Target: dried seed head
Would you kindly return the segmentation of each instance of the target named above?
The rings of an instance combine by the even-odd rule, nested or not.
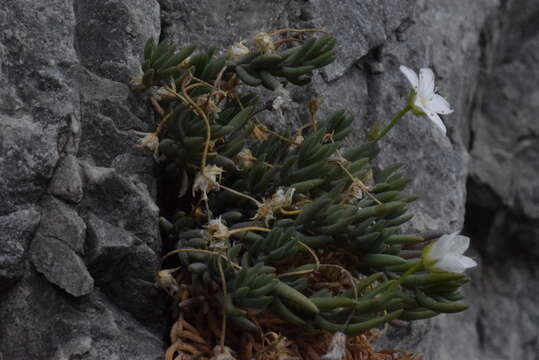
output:
[[[152,152],[154,156],[155,159],[157,160],[159,156],[159,138],[156,132],[151,133],[147,132],[138,132],[137,130],[136,134],[140,136],[144,136],[139,141],[138,145],[136,146],[144,148]]]
[[[290,108],[292,103],[292,99],[290,97],[289,91],[286,89],[281,85],[280,85],[273,91],[273,95],[277,97],[273,100],[272,106],[274,110],[288,109]]]
[[[265,199],[262,203],[258,204],[258,210],[256,214],[253,219],[256,220],[263,219],[267,226],[270,220],[274,218],[274,213],[282,209],[291,205],[295,188],[289,188],[285,191],[283,188],[279,188],[272,196],[270,199]]]
[[[180,268],[175,268],[173,269],[167,269],[159,271],[157,275],[155,286],[163,289],[172,295],[176,294],[179,290],[178,284],[172,273]]]
[[[216,114],[220,112],[221,112],[221,108],[217,105],[216,105],[214,100],[210,94],[205,94],[198,96],[195,101],[199,106],[206,110],[206,112]]]
[[[229,229],[222,221],[221,217],[218,217],[218,218],[210,220],[208,224],[208,225],[205,226],[206,228],[214,238],[225,239],[225,240],[229,238],[230,234],[229,233]]]
[[[193,185],[192,189],[193,197],[198,190],[203,193],[202,197],[204,200],[208,200],[207,194],[215,189],[219,190],[219,184],[221,180],[222,173],[224,172],[223,168],[219,167],[215,165],[206,165],[196,176]]]
[[[257,160],[256,159],[253,155],[249,148],[243,148],[234,158],[237,168],[241,170],[241,171],[250,169],[253,165],[253,161]]]
[[[268,138],[269,137],[266,129],[265,126],[261,125],[262,124],[259,124],[255,125],[252,131],[251,136],[260,141],[266,141]]]
[[[352,203],[353,202],[363,199],[364,195],[364,189],[368,190],[368,187],[364,186],[360,181],[356,179],[352,183],[349,187],[345,196],[348,202]]]
[[[239,42],[235,42],[226,52],[228,57],[233,60],[237,60],[246,55],[250,52],[249,48],[243,44],[244,40]]]
[[[272,37],[268,33],[264,32],[260,32],[255,34],[253,38],[254,42],[260,50],[261,51],[265,53],[271,53],[275,52],[275,48]]]

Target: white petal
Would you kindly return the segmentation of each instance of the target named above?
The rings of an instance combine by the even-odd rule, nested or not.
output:
[[[403,73],[410,83],[414,89],[415,90],[417,91],[418,87],[419,81],[417,74],[411,69],[403,65],[401,65],[399,69]]]
[[[462,266],[466,269],[477,266],[477,262],[471,258],[466,256],[461,256],[463,255],[459,256],[459,260]]]
[[[449,247],[450,245],[446,238],[444,238],[448,235],[443,235],[440,239],[433,243],[430,249],[429,248],[428,256],[433,259],[438,260],[442,259],[448,252]]]
[[[430,100],[426,102],[425,106],[430,110],[435,112],[439,114],[449,114],[453,112],[453,109],[451,109],[450,105],[446,100],[446,99],[441,96],[437,94],[434,94],[434,95]]]
[[[427,109],[425,109],[427,115],[433,122],[443,133],[443,135],[446,135],[446,128],[440,117],[434,112],[430,111]]]
[[[460,235],[459,235],[455,233],[450,235],[454,236],[453,237],[451,243],[450,242],[449,252],[453,254],[461,255],[467,250],[469,246],[470,240],[468,237]]]
[[[466,268],[462,263],[460,259],[461,256],[453,255],[446,255],[434,265],[434,268],[440,271],[452,272],[457,273],[463,273]]]
[[[434,74],[432,70],[428,68],[420,68],[419,78],[418,93],[422,96],[429,99],[433,97],[434,93]]]

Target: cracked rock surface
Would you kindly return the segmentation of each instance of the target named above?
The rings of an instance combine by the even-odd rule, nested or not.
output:
[[[306,92],[291,91],[292,98],[300,105],[314,95],[322,95],[322,114],[345,107],[355,115],[355,140],[365,139],[365,130],[378,121],[385,122],[403,106],[410,86],[398,70],[400,63],[412,68],[433,67],[440,90],[456,110],[444,119],[449,132],[446,138],[426,119],[407,115],[383,141],[380,166],[403,161],[405,174],[413,179],[409,190],[422,198],[414,204],[411,229],[428,238],[461,229],[470,234],[479,268],[471,272],[473,280],[467,291],[471,309],[464,313],[419,322],[408,328],[392,329],[379,342],[379,346],[421,351],[427,360],[535,359],[539,350],[538,298],[539,218],[539,126],[536,118],[539,108],[539,4],[534,0],[431,0],[329,1],[317,0],[235,1],[185,0],[0,0],[0,320],[0,359],[160,359],[165,355],[167,323],[165,295],[153,287],[153,276],[163,251],[158,231],[157,191],[151,155],[138,148],[136,131],[152,131],[156,121],[143,97],[131,90],[130,80],[140,74],[141,49],[148,37],[165,38],[180,46],[192,44],[226,47],[258,31],[271,31],[281,28],[324,28],[337,35],[337,62],[318,74]],[[285,115],[288,123],[297,125],[306,120],[307,106],[299,105]]]

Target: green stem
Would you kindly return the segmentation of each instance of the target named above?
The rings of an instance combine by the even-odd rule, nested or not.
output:
[[[406,107],[401,110],[383,130],[376,138],[374,141],[378,141],[379,140],[387,134],[395,125],[406,113],[412,109],[411,105],[407,105]]]
[[[400,276],[399,280],[391,287],[392,290],[403,283],[407,277],[415,272],[421,268],[422,265],[423,267],[423,262],[421,261],[418,263],[417,263],[411,267],[404,273]]]

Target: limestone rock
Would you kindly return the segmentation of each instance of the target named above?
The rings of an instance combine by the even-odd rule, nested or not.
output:
[[[36,359],[116,359],[155,360],[163,358],[163,344],[160,338],[143,327],[115,305],[98,291],[76,301],[34,273],[30,273],[9,292],[0,302],[0,316],[3,320],[0,324],[0,354],[5,359],[19,360]]]
[[[83,255],[86,236],[86,225],[82,219],[74,209],[65,203],[51,196],[47,196],[41,201],[42,211],[42,219],[38,231],[38,235],[45,237],[50,237],[59,240],[69,247],[77,253]]]
[[[22,210],[0,217],[0,292],[2,292],[18,280],[24,274],[25,268],[25,254],[30,240],[33,235],[40,220],[40,213],[34,207]]]
[[[74,1],[74,11],[77,21],[75,32],[76,46],[81,56],[82,64],[92,72],[102,77],[125,83],[129,83],[133,77],[140,72],[140,51],[143,47],[147,37],[156,37],[159,33],[159,8],[156,0],[140,0],[130,1],[115,0],[111,1]]]
[[[59,161],[59,164],[49,185],[48,192],[51,194],[71,202],[77,203],[82,199],[83,193],[83,185],[78,162],[75,156],[71,155],[67,155]]]
[[[147,243],[144,254],[132,251],[122,270],[148,282],[133,288],[135,292],[144,287],[144,294],[153,294],[148,289],[161,248],[157,228],[157,211],[149,200],[155,192],[155,181],[151,175],[152,157],[134,146],[138,140],[131,130],[149,130],[153,124],[142,98],[134,95],[129,87],[130,78],[139,75],[141,52],[146,38],[159,36],[159,7],[156,1],[81,1],[45,2],[0,0],[0,144],[0,318],[0,359],[60,359],[75,358],[98,359],[155,359],[163,356],[162,329],[148,330],[147,325],[133,319],[139,315],[120,310],[109,297],[95,288],[93,279],[86,267],[85,224],[87,206],[116,226],[122,227],[126,219],[128,238],[140,232],[140,244]],[[113,207],[124,202],[115,198],[115,192],[96,194],[90,183],[88,195],[82,191],[87,186],[79,162],[119,169],[118,183],[127,182],[129,201],[114,211]],[[137,296],[131,296],[134,311],[141,311],[141,317],[152,316],[155,323],[167,324],[161,312],[165,305],[152,300],[155,311],[147,311],[147,295],[143,295],[145,302],[137,302]],[[100,211],[100,200],[107,199],[107,211]],[[128,221],[139,214],[140,228]],[[139,160],[135,170],[132,158],[130,153]],[[150,164],[147,171],[141,169],[141,164]],[[149,266],[140,266],[146,260]],[[113,232],[103,237],[109,239]]]
[[[93,212],[100,218],[108,223],[134,233],[151,248],[157,251],[161,248],[158,225],[158,216],[159,210],[144,184],[140,183],[135,183],[111,168],[94,167],[86,163],[83,167],[85,182],[85,196],[78,207],[81,212]]]
[[[44,235],[39,234],[33,239],[30,250],[30,258],[33,264],[39,272],[43,274],[49,281],[63,289],[73,296],[78,297],[92,293],[94,282],[83,261],[70,247],[58,239]]]

